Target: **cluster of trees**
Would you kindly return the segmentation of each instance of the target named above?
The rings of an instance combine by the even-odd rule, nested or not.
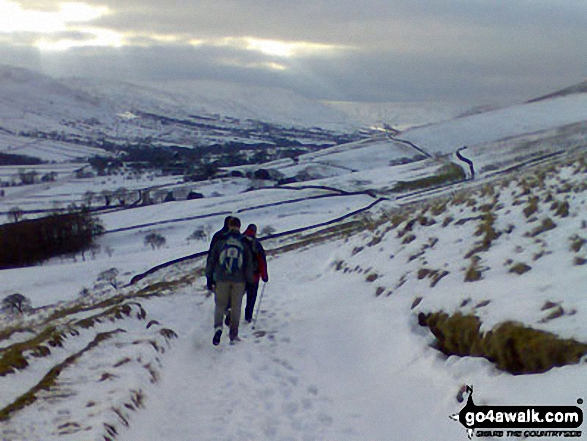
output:
[[[85,208],[63,214],[55,214],[45,217],[26,220],[0,225],[0,269],[19,267],[37,264],[56,256],[81,253],[92,248],[95,237],[103,233],[104,229],[96,218]]]
[[[66,133],[63,131],[54,131],[46,132],[38,130],[33,130],[29,131],[21,131],[17,134],[20,136],[33,138],[40,139],[45,139],[65,142],[80,145],[91,146],[89,147],[95,146],[95,142],[92,138],[87,136],[83,136],[71,133]],[[65,123],[65,125],[76,128],[75,123]]]
[[[43,183],[55,181],[58,175],[57,173],[53,171],[40,175],[37,171],[33,170],[29,170],[21,169],[9,182],[0,181],[0,187],[12,187],[22,185],[30,185],[41,182]]]
[[[290,141],[281,146],[266,143],[250,144],[234,141],[203,147],[196,146],[189,148],[175,146],[157,147],[147,144],[137,143],[118,148],[124,153],[114,156],[97,156],[90,158],[89,163],[98,175],[102,176],[114,174],[124,167],[138,173],[150,170],[157,170],[169,175],[176,175],[183,176],[186,182],[206,180],[217,175],[220,168],[250,164],[258,164],[277,159],[288,158],[295,158],[304,153],[318,149],[318,147],[302,146],[298,141]]]
[[[3,166],[28,165],[38,165],[44,163],[41,159],[25,155],[4,153],[0,152],[0,165]]]

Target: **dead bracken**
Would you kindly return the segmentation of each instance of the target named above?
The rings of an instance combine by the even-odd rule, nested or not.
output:
[[[555,367],[579,363],[581,359],[587,352],[587,344],[570,339],[562,339],[551,333],[533,329],[516,322],[506,322],[485,333],[480,332],[481,320],[476,316],[457,313],[449,315],[444,312],[437,312],[426,314],[422,313],[418,314],[418,321],[421,326],[428,327],[436,338],[435,348],[447,355],[483,357],[495,364],[498,369],[503,370],[515,375],[541,373],[549,370]]]

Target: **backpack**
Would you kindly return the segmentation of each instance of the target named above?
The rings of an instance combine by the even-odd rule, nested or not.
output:
[[[242,270],[244,259],[244,247],[242,241],[237,237],[228,235],[225,240],[219,255],[219,263],[226,273],[234,273]]]

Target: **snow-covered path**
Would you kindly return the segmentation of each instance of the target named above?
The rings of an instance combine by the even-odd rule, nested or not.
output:
[[[366,440],[416,439],[418,433],[424,437],[443,425],[445,430],[461,435],[459,425],[448,421],[447,405],[457,411],[452,382],[435,379],[439,371],[429,365],[442,362],[435,351],[422,352],[422,338],[408,321],[408,314],[398,312],[397,308],[410,307],[392,299],[377,299],[362,278],[341,275],[329,267],[338,246],[329,244],[301,253],[290,253],[269,262],[271,278],[266,291],[256,329],[244,324],[241,333],[244,340],[231,347],[225,334],[219,348],[211,344],[213,299],[187,293],[178,312],[174,329],[181,334],[172,352],[166,357],[162,380],[147,397],[146,409],[131,420],[131,429],[121,437],[122,441],[261,440]],[[419,402],[427,412],[419,417],[413,413]],[[419,421],[418,427],[412,426],[415,418]]]

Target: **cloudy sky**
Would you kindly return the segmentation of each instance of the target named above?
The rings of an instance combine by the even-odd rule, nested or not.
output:
[[[513,102],[538,96],[587,79],[587,0],[186,0],[82,0],[76,3],[53,0],[0,0],[0,63],[33,68],[54,76],[80,75],[141,80],[218,79],[288,88],[313,98],[332,100],[375,101],[463,101],[480,104]]]

